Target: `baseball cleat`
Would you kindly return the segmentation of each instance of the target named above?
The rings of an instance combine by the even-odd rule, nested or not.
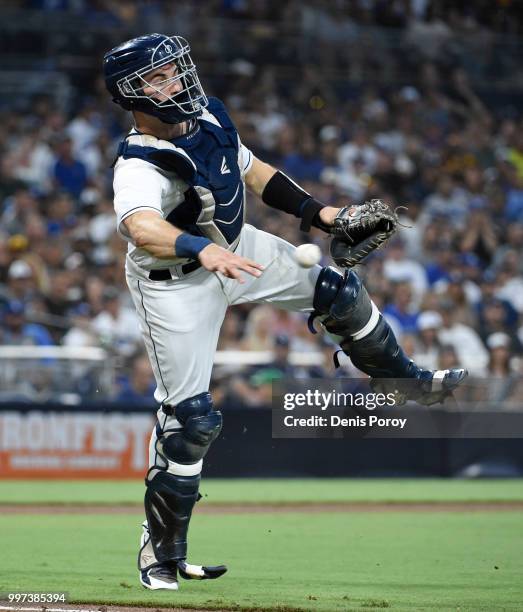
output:
[[[455,369],[438,370],[432,371],[431,388],[431,392],[444,391],[453,391],[468,375],[468,370],[461,368],[453,368]]]
[[[225,565],[213,566],[206,566],[194,565],[187,563],[184,561],[179,561],[177,566],[181,577],[187,580],[197,579],[195,580],[214,579],[221,577],[227,571],[227,567]]]
[[[370,383],[374,391],[390,392],[394,393],[396,406],[404,405],[408,401],[414,401],[423,405],[430,406],[439,403],[444,403],[446,399],[452,396],[452,392],[464,381],[468,374],[467,369],[455,368],[454,369],[423,371],[420,377],[415,379],[376,379]]]
[[[457,368],[452,369],[430,371],[431,377],[421,383],[421,394],[413,399],[419,403],[428,406],[439,403],[444,403],[445,399],[451,396],[453,391],[464,381],[468,374],[467,369]]]
[[[177,569],[176,561],[155,566],[140,572],[140,583],[146,588],[152,590],[158,590],[162,589],[167,590],[178,590]]]

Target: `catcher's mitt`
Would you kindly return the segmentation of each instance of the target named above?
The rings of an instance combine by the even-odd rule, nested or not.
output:
[[[332,226],[329,230],[333,237],[330,247],[330,253],[337,266],[344,267],[352,267],[358,264],[373,251],[381,247],[397,230],[398,220],[397,215],[389,206],[379,199],[374,199],[359,205],[352,205],[341,209],[337,215]]]

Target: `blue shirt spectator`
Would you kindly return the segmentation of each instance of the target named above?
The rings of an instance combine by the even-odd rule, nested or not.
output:
[[[22,302],[13,300],[7,303],[4,308],[2,323],[0,330],[0,339],[2,344],[7,345],[29,345],[44,346],[53,345],[54,343],[47,329],[41,325],[33,323],[26,322],[25,315],[25,306]]]
[[[74,158],[72,150],[72,142],[70,138],[64,138],[57,146],[57,158],[53,170],[53,176],[58,188],[66,191],[78,199],[87,184],[87,168],[82,162]]]

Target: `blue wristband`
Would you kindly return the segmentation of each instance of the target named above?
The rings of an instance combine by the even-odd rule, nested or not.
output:
[[[207,238],[199,236],[194,236],[183,232],[175,241],[175,253],[177,257],[197,259],[199,252],[213,242]]]

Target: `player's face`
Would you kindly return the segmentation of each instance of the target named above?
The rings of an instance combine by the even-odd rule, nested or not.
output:
[[[177,78],[178,74],[178,66],[173,62],[162,66],[144,75],[143,77],[147,84],[143,88],[143,94],[160,102],[170,101],[171,97],[183,90],[183,85],[180,78]]]

